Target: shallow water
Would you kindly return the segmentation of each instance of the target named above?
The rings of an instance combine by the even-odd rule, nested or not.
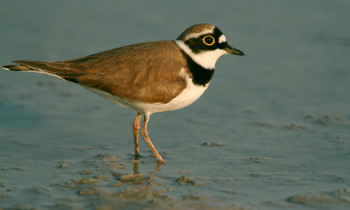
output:
[[[168,163],[158,166],[147,145],[141,142],[141,160],[134,160],[133,151],[132,123],[136,115],[134,111],[119,107],[76,85],[43,75],[0,71],[0,209],[60,209],[113,209],[117,208],[134,209],[298,209],[348,209],[350,205],[350,93],[350,29],[348,25],[350,1],[247,1],[193,2],[135,1],[122,4],[114,1],[61,1],[57,2],[29,1],[0,1],[0,65],[10,64],[11,60],[22,59],[47,61],[74,58],[133,43],[158,40],[175,39],[184,29],[196,23],[207,22],[215,24],[223,31],[230,44],[246,53],[246,57],[224,56],[217,63],[214,79],[207,91],[196,103],[182,110],[152,115],[149,126],[150,138]]]

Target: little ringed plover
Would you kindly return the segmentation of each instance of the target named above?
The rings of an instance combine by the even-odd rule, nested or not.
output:
[[[220,56],[226,54],[245,55],[241,51],[230,46],[222,32],[216,26],[209,24],[198,24],[188,28],[174,41],[159,41],[130,45],[106,51],[80,58],[63,61],[46,62],[22,60],[13,61],[16,65],[6,65],[2,66],[5,70],[42,73],[75,83],[87,88],[113,102],[121,106],[133,109],[138,112],[133,125],[135,155],[139,156],[139,140],[138,135],[140,128],[139,123],[143,113],[144,119],[141,130],[141,135],[160,163],[164,161],[153,145],[148,135],[147,126],[150,115],[157,112],[171,111],[183,108],[196,101],[208,87],[213,76],[216,62]]]

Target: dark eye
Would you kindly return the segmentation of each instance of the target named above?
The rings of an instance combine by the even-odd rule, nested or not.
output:
[[[202,38],[203,43],[209,46],[213,45],[215,42],[215,41],[214,37],[210,35],[207,35]]]

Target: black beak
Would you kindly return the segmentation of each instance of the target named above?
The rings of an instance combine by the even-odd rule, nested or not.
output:
[[[243,52],[239,50],[232,47],[233,46],[228,45],[226,49],[225,49],[228,54],[233,54],[241,56],[245,55],[244,54]]]

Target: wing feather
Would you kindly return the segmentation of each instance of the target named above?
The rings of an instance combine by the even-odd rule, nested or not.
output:
[[[130,101],[135,101],[151,103],[167,103],[178,95],[186,86],[186,80],[180,71],[186,67],[186,61],[181,51],[173,41],[159,41],[132,45],[106,51],[81,58],[74,59],[63,61],[48,62],[28,61],[19,60],[14,62],[26,67],[22,69],[36,70],[51,75],[56,75],[61,78],[74,82],[87,87],[101,90]]]

